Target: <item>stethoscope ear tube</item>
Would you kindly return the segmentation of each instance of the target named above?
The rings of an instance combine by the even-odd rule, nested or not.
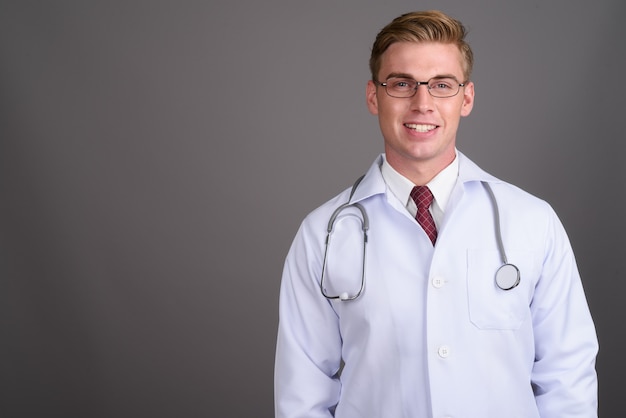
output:
[[[338,299],[342,301],[349,301],[357,299],[363,292],[365,285],[365,278],[366,246],[368,241],[369,219],[365,209],[359,202],[351,203],[351,199],[358,184],[362,179],[362,177],[357,180],[353,187],[348,202],[341,205],[333,212],[329,220],[327,228],[327,234],[325,242],[325,248],[320,281],[320,290],[323,296],[328,299]],[[361,284],[356,294],[350,294],[345,291],[337,295],[331,295],[327,293],[325,286],[325,282],[327,266],[327,259],[331,236],[337,218],[346,208],[357,208],[361,215],[361,227],[363,235],[363,253],[361,271]]]

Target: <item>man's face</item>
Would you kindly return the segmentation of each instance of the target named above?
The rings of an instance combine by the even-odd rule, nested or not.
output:
[[[452,162],[455,156],[456,135],[461,116],[469,115],[473,106],[474,96],[474,88],[471,82],[461,88],[456,96],[445,98],[433,98],[425,85],[420,85],[412,98],[395,98],[388,95],[384,88],[369,81],[367,88],[367,100],[368,108],[372,114],[378,115],[379,123],[384,140],[387,160],[397,171],[409,178],[415,178],[415,171],[435,175]],[[456,45],[431,42],[424,43],[408,42],[399,42],[391,45],[382,56],[381,65],[377,80],[384,83],[389,77],[398,76],[409,78],[419,81],[427,81],[434,77],[455,77],[461,84],[464,80],[461,53]]]

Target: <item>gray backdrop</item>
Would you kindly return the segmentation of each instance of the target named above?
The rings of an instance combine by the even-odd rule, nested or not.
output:
[[[462,122],[458,147],[490,172],[550,201],[562,218],[574,246],[601,343],[599,360],[601,416],[622,416],[626,410],[621,384],[625,371],[624,350],[626,220],[623,118],[626,28],[622,0],[502,1],[253,1],[226,2],[176,1],[5,1],[0,2],[0,415],[8,417],[269,417],[273,415],[273,365],[279,284],[283,260],[301,219],[309,211],[352,183],[383,149],[375,117],[368,114],[364,101],[369,49],[377,31],[395,16],[414,9],[439,8],[465,21],[476,56],[476,102],[473,114]]]

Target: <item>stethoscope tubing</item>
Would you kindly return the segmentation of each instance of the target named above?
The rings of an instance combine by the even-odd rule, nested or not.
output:
[[[496,197],[490,185],[487,182],[483,181],[481,183],[487,191],[490,197],[494,212],[494,216],[495,234],[496,240],[503,264],[496,272],[495,279],[496,285],[502,290],[506,291],[511,290],[519,285],[521,279],[519,269],[513,264],[509,263],[507,257],[502,238],[500,215]]]
[[[329,220],[325,245],[325,249],[320,284],[320,289],[324,297],[328,299],[339,299],[343,301],[353,300],[358,298],[364,290],[365,282],[366,245],[368,241],[369,219],[365,208],[359,203],[350,203],[350,199],[349,201],[336,208]],[[327,264],[327,260],[329,245],[336,218],[342,211],[349,207],[356,207],[360,212],[362,217],[363,249],[361,281],[361,286],[356,294],[351,295],[346,292],[343,292],[338,295],[331,295],[327,294],[324,284]]]
[[[348,201],[336,208],[329,219],[327,227],[327,232],[320,284],[320,290],[323,296],[328,299],[338,299],[342,301],[349,301],[357,299],[363,292],[365,287],[366,248],[368,241],[369,218],[363,205],[357,202],[351,203],[352,198],[359,184],[365,176],[360,176],[352,187]],[[361,285],[357,293],[351,294],[344,292],[338,295],[331,295],[327,293],[324,285],[326,276],[328,251],[331,237],[335,222],[340,213],[351,206],[359,210],[362,217],[363,247],[363,255]],[[489,196],[493,208],[494,216],[495,236],[497,245],[503,265],[497,269],[495,276],[495,283],[497,287],[504,291],[508,291],[518,286],[520,282],[521,278],[519,270],[514,264],[509,263],[507,257],[502,238],[500,215],[499,209],[495,195],[490,185],[486,181],[481,181]]]

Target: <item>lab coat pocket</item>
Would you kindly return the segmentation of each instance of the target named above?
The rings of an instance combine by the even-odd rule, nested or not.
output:
[[[534,273],[532,253],[520,251],[507,253],[508,261],[517,266],[520,271],[521,279],[519,285],[510,290],[503,290],[498,287],[495,281],[495,274],[502,264],[501,257],[498,250],[468,250],[467,280],[469,312],[470,320],[477,328],[488,330],[512,330],[519,329],[522,324],[530,315],[530,293],[532,278]]]

